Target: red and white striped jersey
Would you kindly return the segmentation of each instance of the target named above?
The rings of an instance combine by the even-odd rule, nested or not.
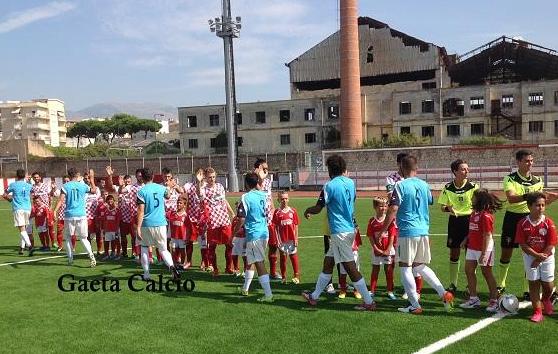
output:
[[[32,187],[31,191],[31,195],[32,197],[37,196],[41,202],[43,204],[49,207],[50,207],[51,197],[50,195],[51,191],[51,187],[49,184],[42,182],[38,183],[35,183]]]
[[[225,226],[230,225],[231,221],[229,215],[227,203],[225,195],[225,188],[219,183],[217,183],[212,187],[205,186],[202,188],[204,197],[203,202],[209,217],[208,224],[208,228],[209,230]]]

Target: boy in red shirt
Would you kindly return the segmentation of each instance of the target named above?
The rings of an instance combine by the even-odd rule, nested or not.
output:
[[[235,215],[232,220],[232,228],[233,232],[237,230],[232,240],[232,251],[233,269],[234,275],[238,277],[244,274],[247,268],[246,249],[246,245],[245,232],[244,227],[239,226],[240,219]],[[240,272],[239,267],[239,256],[242,256],[243,262],[243,270],[244,271]],[[235,202],[235,207],[238,211],[240,201]]]
[[[33,205],[32,214],[35,220],[35,225],[37,229],[42,246],[43,246],[41,250],[50,250],[49,240],[49,227],[53,225],[53,221],[51,217],[51,213],[48,206],[42,202],[39,196],[33,196]]]
[[[280,267],[282,282],[286,284],[286,270],[287,254],[289,257],[292,264],[294,275],[292,282],[295,284],[300,284],[300,279],[299,264],[297,251],[298,245],[298,230],[299,220],[296,209],[293,208],[288,205],[289,199],[289,194],[285,191],[284,192],[280,192],[278,198],[280,203],[280,207],[274,211],[273,218],[273,224],[276,230],[276,234],[278,238],[278,244],[280,252]]]
[[[542,286],[542,304],[546,315],[553,315],[553,306],[551,300],[552,295],[555,265],[554,254],[554,249],[558,241],[555,225],[553,221],[548,217],[544,215],[546,203],[546,196],[540,192],[527,194],[525,197],[530,214],[517,223],[515,242],[519,244],[523,252],[524,267],[529,286],[530,296],[534,313],[530,319],[534,322],[541,322],[543,319],[540,291]]]
[[[99,222],[102,226],[104,233],[104,246],[105,256],[103,260],[113,259],[115,260],[119,260],[121,256],[121,250],[119,238],[119,229],[121,217],[113,195],[108,195],[106,198],[106,203],[100,210],[100,218]],[[111,250],[109,257],[109,245]]]
[[[386,286],[388,299],[393,300],[397,299],[394,293],[394,276],[395,254],[395,248],[397,244],[397,228],[394,220],[389,226],[387,234],[380,234],[385,219],[388,206],[387,199],[379,197],[373,197],[373,207],[376,213],[375,217],[370,218],[367,229],[367,236],[373,248],[372,259],[372,270],[370,286],[370,291],[373,297],[376,291],[378,277],[380,270],[380,266],[383,265],[386,276]]]
[[[173,258],[175,265],[179,268],[187,269],[187,263],[186,244],[189,240],[188,229],[189,218],[186,212],[187,197],[180,196],[177,200],[177,204],[176,211],[169,209],[166,214],[167,219],[170,227],[170,232],[173,251]],[[190,250],[190,260],[191,258],[191,248]]]

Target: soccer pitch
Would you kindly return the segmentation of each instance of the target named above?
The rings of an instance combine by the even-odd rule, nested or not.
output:
[[[8,353],[117,352],[193,352],[242,352],[259,353],[263,352],[412,353],[491,316],[482,309],[464,310],[457,307],[447,314],[434,291],[425,283],[421,302],[424,308],[422,316],[397,313],[397,308],[408,304],[403,300],[390,301],[385,296],[385,274],[381,271],[376,299],[379,308],[374,312],[357,312],[352,307],[361,301],[349,296],[342,301],[331,295],[323,295],[316,309],[309,308],[300,295],[304,289],[313,289],[323,258],[320,216],[306,221],[301,216],[306,207],[314,204],[315,198],[291,198],[291,205],[297,209],[301,219],[299,249],[301,272],[301,285],[272,283],[275,302],[271,304],[259,304],[256,300],[262,293],[259,283],[255,278],[248,298],[237,295],[236,290],[243,280],[230,275],[215,277],[199,270],[200,256],[197,244],[194,249],[194,266],[181,276],[195,281],[194,292],[133,292],[127,288],[128,277],[142,270],[133,260],[101,262],[92,270],[86,256],[77,256],[73,266],[66,265],[66,257],[52,258],[57,253],[37,252],[33,257],[17,256],[19,237],[12,223],[10,205],[5,202],[0,203],[0,227],[4,230],[0,239],[0,315],[0,340],[3,344],[0,352]],[[532,310],[528,307],[515,316],[509,316],[441,350],[448,353],[499,352],[515,353],[534,352],[552,352],[558,348],[557,323],[558,315],[548,317],[540,324],[531,323],[528,318]],[[432,266],[444,285],[448,284],[448,251],[445,245],[447,215],[443,215],[435,204],[431,209]],[[56,283],[63,273],[90,280],[105,277],[120,280],[120,292],[61,292]],[[515,251],[508,279],[508,292],[518,295],[523,293],[523,273],[520,252]],[[370,198],[359,198],[356,207],[358,223],[364,236],[368,219],[373,215]],[[371,247],[365,237],[360,252],[361,271],[369,285]],[[487,287],[479,271],[478,282],[483,306],[487,299]],[[462,253],[458,289],[465,288],[464,257]],[[168,271],[156,265],[151,273],[156,278],[162,271],[165,280],[170,278]],[[558,221],[558,206],[550,205],[547,214]],[[496,233],[500,233],[503,212],[496,216]],[[500,253],[499,239],[496,235],[497,252],[494,272],[497,277],[497,261]],[[224,247],[218,247],[219,264],[223,264]],[[396,268],[397,295],[402,294]],[[288,279],[292,278],[292,268],[288,262]],[[455,304],[464,300],[459,292]],[[25,263],[16,263],[40,258],[46,259]],[[77,252],[84,251],[78,242]],[[136,281],[137,287],[143,287],[142,282]]]

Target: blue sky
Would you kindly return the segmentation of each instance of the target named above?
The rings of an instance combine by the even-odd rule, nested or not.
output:
[[[154,102],[182,106],[224,102],[222,41],[209,31],[207,20],[220,14],[220,0],[64,0],[57,1],[0,0],[0,47],[3,53],[0,57],[0,100],[46,97],[59,98],[65,101],[67,109],[77,110],[99,102]],[[231,0],[233,16],[242,16],[243,26],[240,39],[235,40],[235,52],[238,100],[242,102],[289,98],[288,69],[283,65],[338,29],[338,8],[336,0]],[[385,1],[359,0],[360,15],[373,17],[405,33],[445,47],[449,53],[463,53],[502,35],[520,36],[529,41],[558,50],[557,1],[487,1],[470,0],[466,2],[442,1]]]

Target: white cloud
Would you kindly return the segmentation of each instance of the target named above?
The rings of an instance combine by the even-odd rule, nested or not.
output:
[[[75,8],[75,4],[67,2],[62,2],[54,1],[56,2],[51,2],[45,5],[32,8],[22,11],[8,14],[3,22],[0,22],[0,33],[6,33],[25,26],[37,21],[58,16]]]

